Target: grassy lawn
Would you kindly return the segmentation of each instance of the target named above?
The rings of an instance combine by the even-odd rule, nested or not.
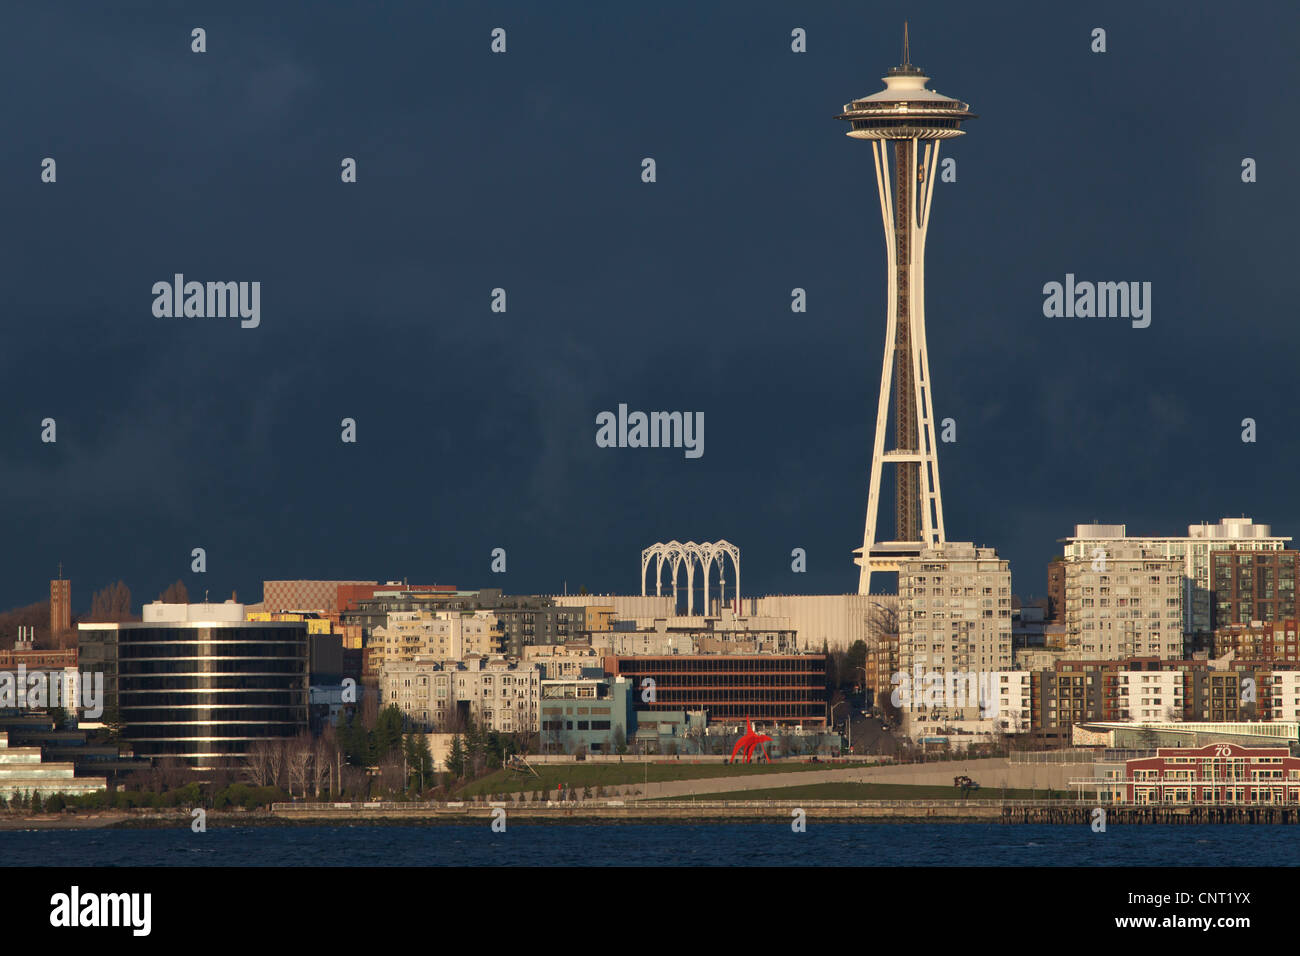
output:
[[[672,761],[661,763],[587,764],[535,765],[540,777],[503,770],[498,771],[467,785],[457,792],[457,797],[520,791],[555,791],[559,784],[577,788],[601,786],[605,787],[641,784],[658,782],[697,779],[861,768],[862,764],[813,764],[801,761],[783,762],[779,760],[770,764],[695,764]]]
[[[962,799],[960,792],[951,786],[935,785],[908,785],[846,782],[797,785],[775,788],[692,795],[657,799],[662,800],[785,800],[818,799],[826,800],[931,799],[947,800]],[[1058,791],[1015,789],[1002,790],[994,788],[986,788],[972,793],[967,799],[1043,799],[1059,799],[1069,797],[1069,793]]]

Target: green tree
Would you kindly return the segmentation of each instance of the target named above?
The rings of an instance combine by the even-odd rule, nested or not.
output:
[[[406,762],[408,778],[407,783],[408,789],[413,787],[422,792],[427,788],[433,777],[433,761],[427,736],[423,733],[407,735],[402,746]]]
[[[845,664],[849,672],[846,676],[851,681],[856,679],[858,668],[865,666],[868,650],[867,644],[862,640],[857,640],[851,645],[846,654]]]
[[[125,725],[118,709],[115,705],[106,707],[101,717],[103,728],[102,735],[105,741],[112,744],[120,744]]]
[[[487,752],[487,736],[477,722],[470,718],[467,722],[465,737],[465,748],[469,773],[477,774],[482,766],[486,762]]]
[[[509,757],[520,752],[519,744],[514,735],[492,731],[487,734],[485,745],[488,766],[492,769],[499,769],[505,764]]]
[[[834,690],[840,686],[839,667],[839,655],[831,652],[829,648],[828,641],[824,638],[822,654],[824,655],[826,663],[826,686],[828,690]]]
[[[369,759],[369,736],[362,725],[361,721],[355,713],[346,711],[340,717],[337,729],[338,740],[346,761],[350,766],[365,767]]]
[[[427,788],[434,779],[434,762],[428,737],[424,732],[417,734],[416,743],[416,751],[419,758],[419,765],[422,781],[422,788]]]
[[[452,739],[450,751],[446,761],[447,770],[457,779],[463,778],[467,763],[467,753],[461,735],[457,734]]]
[[[374,730],[371,735],[370,755],[372,764],[377,764],[402,746],[404,717],[399,707],[395,704],[391,704],[379,713]]]

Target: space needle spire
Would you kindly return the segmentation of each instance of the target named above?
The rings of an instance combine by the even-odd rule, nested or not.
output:
[[[847,104],[837,118],[851,124],[847,136],[871,142],[888,260],[885,348],[875,430],[863,547],[856,549],[860,594],[869,594],[872,572],[897,573],[901,562],[945,541],[924,317],[924,252],[941,140],[963,136],[962,123],[976,117],[967,104],[926,88],[930,78],[910,62],[908,28],[904,24],[903,63],[889,70],[883,79],[885,89]],[[895,469],[895,527],[893,540],[880,541],[877,526],[883,469],[887,464]],[[892,417],[892,448],[886,450],[886,435]]]

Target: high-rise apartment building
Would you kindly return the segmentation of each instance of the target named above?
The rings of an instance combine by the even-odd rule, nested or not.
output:
[[[1159,550],[1134,543],[1110,541],[1104,556],[1066,561],[1066,593],[1067,657],[1085,660],[1119,660],[1136,657],[1175,659],[1183,657],[1183,563],[1178,559],[1162,557]]]
[[[1300,552],[1287,549],[1278,551],[1216,551],[1212,553],[1212,622],[1215,629],[1234,624],[1248,624],[1252,622],[1277,622],[1296,616],[1296,591],[1300,576]]]
[[[1101,524],[1076,525],[1074,536],[1062,539],[1066,560],[1089,561],[1122,545],[1137,545],[1157,556],[1178,560],[1181,564],[1184,581],[1183,608],[1183,631],[1189,638],[1207,639],[1213,628],[1212,611],[1212,554],[1225,551],[1282,551],[1292,538],[1272,535],[1270,525],[1255,524],[1250,518],[1222,518],[1217,524],[1189,525],[1187,536],[1129,536],[1124,524],[1109,525]]]
[[[985,671],[1006,670],[1012,667],[1011,579],[1008,561],[998,558],[993,548],[976,548],[973,544],[949,542],[940,548],[923,549],[919,557],[902,562],[899,573],[899,663],[902,671]]]

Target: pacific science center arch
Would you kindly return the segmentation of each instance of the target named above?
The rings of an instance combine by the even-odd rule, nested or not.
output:
[[[662,570],[665,563],[669,564],[675,608],[677,606],[679,571],[684,563],[686,571],[687,601],[687,615],[693,614],[694,591],[694,576],[697,564],[703,575],[703,613],[707,615],[709,610],[709,582],[711,569],[716,562],[718,569],[719,601],[725,601],[725,560],[730,557],[735,573],[733,589],[733,603],[738,613],[740,589],[739,548],[726,540],[698,543],[673,541],[653,544],[642,551],[641,566],[642,596],[647,596],[646,575],[652,559],[655,563],[655,596],[662,596]]]

